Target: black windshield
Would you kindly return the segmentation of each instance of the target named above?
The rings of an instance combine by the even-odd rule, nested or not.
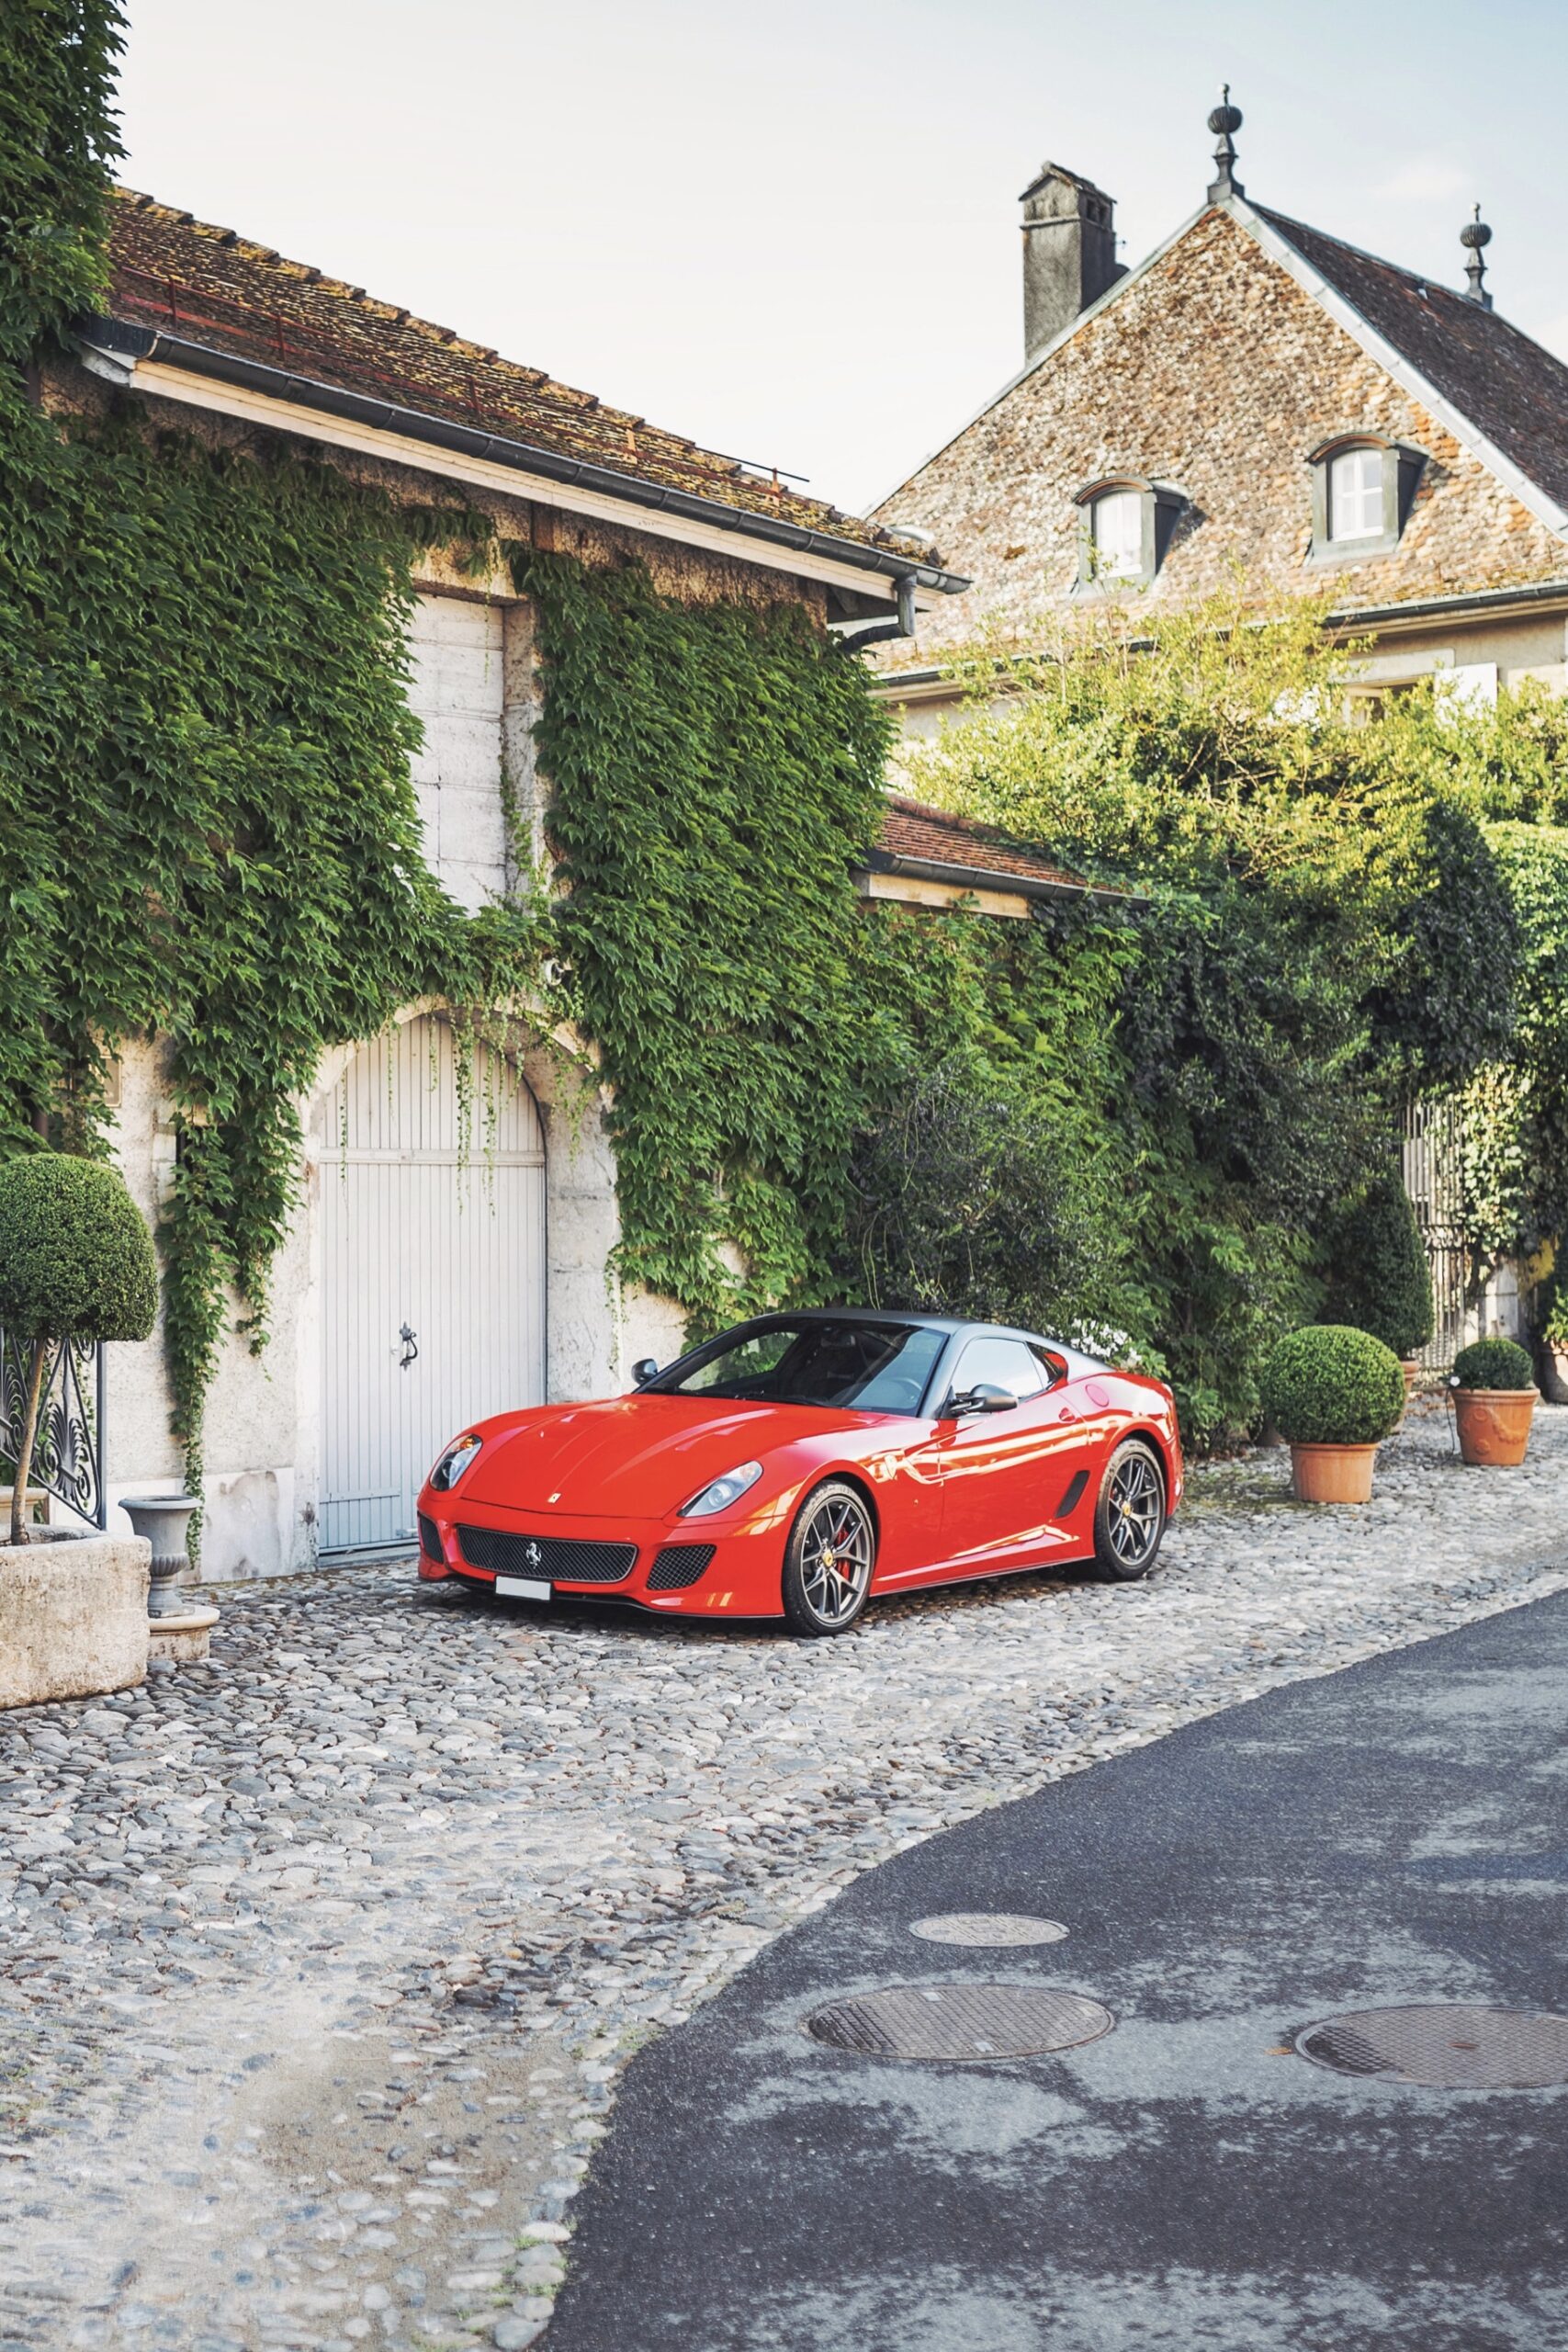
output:
[[[683,1366],[649,1382],[649,1388],[667,1393],[912,1415],[918,1414],[930,1375],[949,1335],[941,1329],[894,1321],[813,1319],[728,1334],[708,1344]]]

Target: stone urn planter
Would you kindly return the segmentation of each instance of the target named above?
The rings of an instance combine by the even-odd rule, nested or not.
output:
[[[1568,1404],[1568,1345],[1544,1341],[1540,1352],[1541,1390],[1548,1401],[1557,1405]]]
[[[208,1657],[210,1633],[220,1615],[216,1609],[192,1602],[190,1596],[181,1590],[181,1578],[188,1566],[187,1536],[190,1519],[200,1507],[199,1497],[184,1496],[121,1498],[119,1506],[130,1519],[138,1536],[147,1539],[151,1547],[151,1575],[147,1606],[150,1624],[152,1659],[187,1663]]]
[[[1506,1467],[1520,1466],[1526,1458],[1534,1410],[1539,1398],[1529,1356],[1522,1347],[1503,1339],[1479,1341],[1461,1351],[1454,1363],[1452,1396],[1461,1459],[1469,1466]]]
[[[150,1545],[142,1538],[34,1530],[25,1547],[0,1543],[0,1709],[107,1693],[143,1683],[149,1653]]]
[[[1324,1325],[1303,1328],[1279,1342],[1264,1371],[1263,1409],[1292,1447],[1292,1491],[1298,1501],[1317,1504],[1363,1504],[1371,1499],[1377,1446],[1396,1424],[1404,1408],[1405,1387],[1399,1361],[1383,1343],[1363,1330],[1348,1326]]]

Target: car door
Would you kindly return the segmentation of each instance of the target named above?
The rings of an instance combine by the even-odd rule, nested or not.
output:
[[[1065,1531],[1055,1522],[1086,1449],[1088,1431],[1065,1384],[1054,1378],[1050,1359],[1019,1340],[984,1335],[967,1342],[955,1368],[952,1392],[961,1394],[984,1382],[1004,1387],[1020,1399],[1012,1409],[942,1422],[937,1450],[942,1465],[941,1572],[945,1576],[978,1573],[1042,1557],[1066,1541]]]

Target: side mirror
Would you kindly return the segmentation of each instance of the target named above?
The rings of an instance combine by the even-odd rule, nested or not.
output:
[[[1019,1400],[1013,1393],[997,1384],[981,1382],[968,1391],[954,1394],[949,1397],[943,1418],[962,1418],[1016,1409]]]
[[[651,1358],[643,1358],[633,1364],[632,1373],[634,1386],[639,1387],[645,1385],[657,1374],[659,1368],[657,1362]]]

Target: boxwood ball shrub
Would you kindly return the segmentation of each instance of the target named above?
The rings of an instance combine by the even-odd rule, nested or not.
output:
[[[25,1498],[37,1428],[43,1372],[51,1345],[66,1340],[142,1340],[152,1330],[159,1296],[152,1235],[117,1171],[107,1166],[67,1156],[40,1152],[0,1164],[0,1326],[26,1351],[28,1381],[22,1432],[17,1453],[11,1519],[11,1542],[26,1542]]]
[[[1371,1444],[1387,1435],[1403,1411],[1405,1391],[1399,1360],[1389,1347],[1370,1333],[1346,1325],[1315,1325],[1299,1329],[1278,1342],[1266,1365],[1262,1383],[1265,1411],[1283,1436],[1292,1443]]]
[[[1535,1387],[1534,1369],[1529,1355],[1523,1347],[1505,1339],[1486,1339],[1469,1345],[1456,1356],[1453,1371],[1457,1385],[1472,1390],[1528,1391]]]

